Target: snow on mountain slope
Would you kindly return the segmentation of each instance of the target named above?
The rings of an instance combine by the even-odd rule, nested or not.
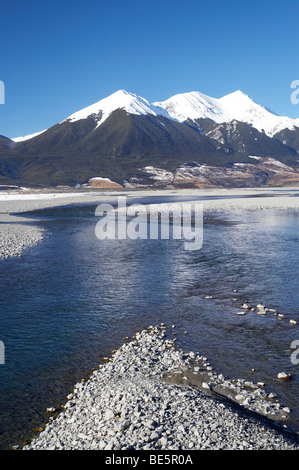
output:
[[[93,116],[97,123],[95,128],[102,124],[116,109],[124,109],[128,114],[163,116],[176,121],[183,122],[189,119],[208,118],[217,123],[229,122],[235,120],[248,123],[260,131],[264,130],[267,135],[271,137],[276,133],[284,129],[289,129],[293,130],[295,126],[299,128],[299,119],[294,119],[284,116],[279,116],[254,101],[240,90],[226,95],[221,98],[213,98],[197,91],[193,92],[178,94],[164,101],[152,103],[141,97],[122,89],[95,103],[72,114],[61,122],[73,122]],[[46,131],[44,131],[22,137],[13,138],[13,142],[21,142],[35,137]]]
[[[69,121],[74,122],[88,117],[92,115],[98,116],[98,121],[97,126],[101,125],[112,113],[114,111],[118,109],[124,109],[128,114],[143,115],[149,114],[154,115],[162,115],[171,118],[163,108],[159,108],[152,104],[151,104],[145,99],[132,93],[127,92],[124,90],[120,90],[94,104],[74,113],[62,122]]]
[[[299,126],[299,119],[295,120],[284,116],[279,116],[254,101],[240,90],[226,95],[219,99],[210,97],[199,92],[193,92],[176,95],[163,102],[155,102],[155,106],[163,107],[169,113],[171,117],[183,122],[189,118],[193,120],[199,118],[209,118],[218,123],[227,122],[236,120],[250,124],[260,131],[264,130],[266,134],[272,137],[276,133],[285,128],[292,129],[296,126]]]
[[[294,129],[295,125],[299,125],[299,119],[295,120],[285,116],[279,116],[258,103],[254,101],[245,94],[238,90],[219,99],[221,106],[229,112],[234,119],[250,124],[260,131],[264,130],[266,134],[272,137],[277,132],[285,128]]]
[[[195,91],[189,93],[177,94],[163,102],[156,102],[155,105],[164,108],[172,118],[176,118],[180,121],[184,121],[188,119],[205,118],[209,118],[217,122],[222,122],[226,120],[231,120],[231,116],[227,114],[225,110],[218,101],[217,99],[210,97],[199,92]]]
[[[44,130],[33,134],[32,134],[24,136],[13,138],[11,140],[17,143],[17,142],[21,142],[32,139],[32,138],[36,137],[41,134],[45,132],[47,129]]]

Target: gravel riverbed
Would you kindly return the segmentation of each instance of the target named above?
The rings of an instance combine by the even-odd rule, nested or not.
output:
[[[207,360],[196,353],[186,353],[176,348],[173,337],[167,338],[165,327],[154,327],[137,334],[133,341],[126,343],[100,366],[88,381],[77,384],[60,412],[49,409],[52,415],[47,425],[31,443],[23,447],[24,450],[35,449],[91,449],[138,450],[162,449],[166,450],[199,449],[299,449],[298,437],[273,421],[287,421],[289,410],[278,403],[274,397],[268,397],[261,386],[241,380],[231,381],[211,370]],[[91,193],[87,194],[34,194],[21,197],[17,195],[1,195],[0,226],[0,259],[21,255],[28,246],[34,246],[43,239],[43,230],[27,218],[25,212],[50,207],[55,207],[72,204],[95,204],[103,202],[117,201],[118,193]],[[272,197],[266,197],[262,190],[229,192],[223,190],[190,192],[196,196],[215,195],[220,199],[202,201],[204,210],[229,211],[242,209],[255,210],[298,210],[298,198],[293,196],[293,188],[276,193],[273,189]],[[154,193],[127,193],[127,197],[148,197]],[[230,199],[221,199],[222,195],[238,197]],[[237,198],[242,194],[253,198]],[[23,214],[24,218],[13,214]],[[184,194],[176,191],[174,195]]]
[[[20,223],[12,223],[11,219],[6,223],[1,223],[0,228],[0,260],[4,260],[10,257],[14,257],[19,256],[28,248],[36,245],[44,239],[43,232],[40,228],[33,225],[24,224]]]
[[[47,410],[53,414],[45,427],[31,443],[24,446],[23,450],[213,450],[299,450],[298,436],[253,410],[261,411],[265,403],[272,409],[265,396],[261,393],[252,409],[248,405],[249,399],[259,388],[253,384],[246,384],[239,380],[236,385],[210,370],[206,359],[193,351],[186,353],[177,347],[171,331],[174,326],[167,328],[162,324],[136,333],[132,340],[127,342],[109,357],[103,358],[103,362],[87,381],[76,384],[65,405],[59,411],[51,409]],[[213,389],[217,386],[221,396],[221,389],[231,389],[235,391],[234,399],[223,399],[215,394]],[[201,375],[201,388],[188,385],[188,374]],[[243,393],[246,400],[244,406],[236,405],[238,395]],[[181,377],[174,383],[174,376]],[[280,405],[276,403],[275,410],[279,409]],[[221,397],[230,395],[225,393]]]
[[[32,223],[37,222],[26,215],[27,212],[50,208],[73,205],[90,204],[96,205],[104,202],[108,203],[117,204],[118,196],[127,196],[129,205],[140,198],[165,197],[179,197],[182,202],[184,198],[193,197],[193,203],[199,202],[203,207],[203,211],[220,211],[229,212],[241,210],[299,210],[299,199],[295,196],[299,188],[253,188],[225,189],[216,189],[166,190],[118,191],[74,191],[67,192],[55,190],[38,190],[2,191],[0,195],[0,260],[15,256],[20,256],[26,248],[33,246],[43,240],[44,234],[40,227]],[[178,202],[178,207],[182,204]],[[208,197],[213,199],[204,199]]]

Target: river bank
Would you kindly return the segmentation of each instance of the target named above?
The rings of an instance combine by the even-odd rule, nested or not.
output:
[[[127,342],[104,361],[86,382],[77,383],[67,402],[55,417],[55,409],[49,409],[49,413],[54,413],[43,431],[29,444],[24,446],[23,450],[196,450],[299,450],[299,437],[248,408],[233,405],[233,401],[220,399],[218,392],[226,387],[236,389],[251,396],[259,397],[259,404],[267,402],[268,408],[272,406],[265,396],[260,395],[258,386],[254,384],[234,384],[210,369],[207,359],[192,351],[187,353],[176,347],[173,334],[174,326],[167,328],[163,324],[136,333],[132,341]],[[186,374],[202,377],[201,388],[188,385],[188,378]],[[173,379],[176,375],[180,375],[180,380]]]
[[[247,272],[243,285],[240,285],[239,272],[236,278],[230,278],[229,286],[224,286],[223,294],[220,294],[214,284],[208,284],[203,286],[203,291],[194,288],[193,274],[185,263],[184,254],[178,258],[175,251],[173,252],[174,258],[171,256],[165,258],[165,250],[162,246],[155,264],[153,264],[153,276],[148,277],[146,282],[149,291],[155,294],[151,297],[148,305],[145,305],[144,310],[142,310],[143,318],[147,318],[148,312],[152,309],[157,312],[154,320],[147,320],[146,323],[153,321],[153,324],[162,320],[168,322],[178,322],[178,327],[194,330],[193,341],[195,341],[196,347],[198,347],[214,361],[218,357],[217,369],[229,375],[230,377],[247,377],[248,381],[255,380],[260,380],[267,383],[265,388],[268,394],[278,372],[289,369],[289,353],[288,353],[289,344],[291,343],[290,333],[289,329],[294,327],[282,326],[288,322],[282,322],[280,318],[270,314],[266,316],[254,316],[253,313],[247,315],[239,316],[241,307],[246,298],[254,304],[261,301],[271,308],[277,308],[277,300],[284,304],[278,295],[275,302],[272,296],[273,294],[271,289],[271,297],[264,299],[264,292],[259,292],[257,301],[255,298],[256,288],[247,293],[246,288],[253,268],[251,259],[244,263],[242,259],[236,265],[245,267],[250,266],[250,271]],[[46,339],[51,335],[51,315],[48,314],[49,310],[53,316],[54,337],[58,337],[56,347],[51,346],[51,342],[41,342],[42,345],[49,344],[49,355],[51,356],[50,367],[53,361],[52,355],[54,350],[59,350],[59,358],[66,357],[60,354],[60,336],[57,335],[56,316],[53,314],[73,310],[78,312],[78,319],[82,322],[82,312],[89,308],[86,317],[87,322],[83,335],[91,343],[91,335],[97,335],[105,320],[105,314],[110,316],[107,317],[108,324],[115,320],[116,312],[121,312],[127,322],[127,314],[128,299],[136,298],[137,304],[140,307],[146,291],[144,288],[143,279],[134,275],[144,266],[145,252],[149,248],[149,259],[152,264],[155,260],[149,245],[146,242],[143,247],[137,244],[132,246],[131,256],[128,256],[128,245],[123,253],[118,252],[115,254],[115,245],[112,251],[109,251],[109,244],[105,246],[105,256],[103,260],[101,257],[94,263],[94,255],[99,256],[97,241],[94,233],[93,207],[88,207],[90,231],[87,231],[83,238],[88,252],[91,251],[93,254],[91,260],[86,262],[82,265],[82,257],[78,256],[77,264],[74,254],[78,248],[75,240],[74,249],[71,244],[69,256],[64,256],[63,252],[72,241],[69,235],[73,230],[65,231],[66,225],[62,223],[61,236],[64,234],[62,238],[59,236],[55,245],[55,236],[46,236],[47,240],[41,250],[33,251],[33,256],[24,257],[24,263],[29,268],[25,272],[22,264],[22,273],[26,272],[24,283],[30,286],[28,294],[25,295],[28,297],[24,298],[24,295],[20,295],[20,308],[17,307],[12,308],[12,311],[16,311],[14,318],[13,314],[7,315],[14,319],[11,323],[13,323],[13,329],[10,324],[6,327],[6,331],[14,331],[15,323],[18,322],[22,311],[25,313],[21,323],[27,325],[27,322],[32,316],[32,324],[37,326],[40,318],[44,318],[42,324],[47,331]],[[237,210],[248,209],[250,213],[241,212],[241,225],[234,225],[234,231],[228,230],[224,238],[228,240],[229,249],[223,266],[229,266],[231,258],[231,247],[234,246],[232,243],[232,235],[237,235],[237,227],[240,227],[242,241],[247,233],[246,251],[250,240],[250,225],[245,225],[243,215],[250,218],[254,216],[254,210],[249,209],[269,209],[269,217],[271,218],[271,211],[273,208],[281,210],[286,214],[286,211],[297,211],[299,200],[296,196],[298,192],[295,188],[259,191],[223,190],[214,191],[168,191],[168,192],[144,192],[144,191],[125,193],[128,198],[128,204],[137,201],[145,205],[157,202],[192,200],[193,202],[198,200],[203,204],[204,210],[215,210],[221,215],[223,213],[232,214],[237,219]],[[158,386],[149,383],[142,373],[140,381],[145,383],[149,390],[149,397],[158,397],[161,390],[161,396],[166,396],[174,392],[174,394],[181,393],[182,390],[177,388],[179,386],[191,385],[199,388],[210,401],[207,401],[206,405],[201,405],[201,400],[198,401],[199,407],[209,410],[211,403],[214,405],[214,400],[210,393],[221,394],[224,390],[236,398],[235,402],[237,406],[241,403],[244,410],[247,404],[251,406],[246,409],[255,413],[269,415],[278,412],[288,416],[287,410],[282,409],[287,407],[280,407],[275,398],[270,400],[265,396],[263,387],[259,386],[256,388],[254,384],[245,384],[240,380],[232,383],[223,378],[207,376],[205,380],[197,380],[202,377],[202,370],[199,375],[196,370],[185,370],[179,374],[175,369],[170,369],[172,372],[169,375],[167,369],[163,370],[167,377],[164,377],[163,384]],[[102,202],[116,203],[119,195],[124,195],[124,193],[100,192],[93,192],[89,194],[80,193],[65,194],[61,193],[41,194],[28,194],[20,199],[18,194],[5,195],[1,194],[1,218],[3,223],[0,225],[0,233],[2,228],[9,227],[17,232],[21,226],[30,229],[35,226],[40,231],[42,227],[46,234],[50,234],[51,228],[56,226],[39,222],[43,220],[43,213],[37,213],[33,214],[28,211],[65,206],[77,207],[77,205],[95,206]],[[271,350],[267,356],[269,358],[273,353],[274,358],[270,360],[274,362],[272,369],[257,371],[258,377],[256,373],[248,374],[243,369],[240,373],[239,366],[232,371],[231,365],[228,371],[225,359],[228,354],[238,358],[241,354],[242,362],[248,363],[249,372],[252,367],[259,369],[261,354],[264,354],[265,348],[263,343],[256,356],[248,360],[249,351],[243,348],[242,343],[233,335],[233,331],[237,332],[245,345],[246,341],[251,342],[250,332],[253,331],[253,337],[262,338],[263,335],[261,331],[265,331],[265,328],[274,328],[274,322],[280,325],[270,332],[272,339],[279,329],[283,329],[283,335],[278,335],[276,344],[282,344],[282,338],[286,346],[280,346],[279,354],[274,356],[275,348]],[[159,313],[155,307],[157,300],[156,298],[160,291],[160,285],[165,287],[161,291],[168,292],[168,289],[174,288],[177,294],[178,285],[182,283],[182,302],[177,308],[176,318],[174,319],[174,309],[168,318],[160,314],[161,306],[159,302]],[[25,281],[37,272],[43,278],[47,271],[50,274],[44,279],[44,286],[51,286],[53,279],[57,279],[57,266],[53,266],[53,271],[50,270],[51,267],[48,260],[53,259],[53,252],[58,259],[64,259],[62,264],[64,268],[57,284],[53,286],[53,292],[45,292],[41,299],[45,298],[44,304],[39,307],[38,303],[34,301],[34,305],[32,299],[40,300],[39,291],[34,289],[34,279],[31,284]],[[83,273],[77,279],[77,275],[73,277],[71,285],[80,293],[84,292],[82,297],[75,300],[84,301],[77,309],[70,307],[70,300],[72,301],[73,293],[68,298],[66,293],[68,286],[64,284],[65,281],[65,267],[69,262],[71,269],[68,271],[74,273]],[[137,373],[138,371],[132,369],[132,380],[130,375],[129,378],[124,374],[129,381],[124,381],[123,375],[120,376],[120,388],[128,387],[129,392],[126,399],[129,399],[130,392],[134,396],[134,391],[136,387],[135,408],[139,406],[138,393],[141,397],[144,389],[135,381],[134,372]],[[14,271],[14,263],[3,264],[3,278],[16,279],[15,286],[18,286],[14,292],[15,303],[18,292],[27,292],[27,286],[25,290],[25,286],[21,289],[19,283],[21,280],[17,274],[15,277],[11,271]],[[89,321],[90,318],[96,318],[100,310],[99,305],[102,305],[103,299],[105,300],[111,286],[111,300],[106,310],[104,310],[104,315],[99,322],[94,322],[91,329]],[[123,291],[120,291],[118,297],[115,296],[115,276],[109,277],[109,272],[113,273],[127,265],[128,269],[119,274],[118,281],[123,282]],[[213,237],[218,234],[222,241],[221,231],[219,231],[225,225],[217,225],[217,231],[214,226],[214,222],[209,225],[208,220],[206,221],[207,234]],[[25,340],[28,339],[30,352],[38,342],[30,342],[32,328],[29,327],[26,333],[23,332],[19,336],[24,335]],[[69,319],[66,322],[67,331],[72,331],[76,340],[78,340],[78,331],[76,330],[76,321],[70,330]],[[287,392],[292,397],[292,389],[296,388],[296,370],[294,380],[289,382]],[[296,399],[286,401],[292,412],[296,409]],[[270,278],[271,285],[273,285],[273,279],[268,274],[261,282],[265,291],[265,286]],[[98,292],[100,287],[97,283],[99,278],[104,287],[102,294],[95,297],[95,292]],[[11,301],[9,297],[4,307],[3,313],[11,310]],[[208,263],[206,276],[209,274],[213,276],[213,264]],[[284,400],[286,390],[276,390],[277,395]],[[180,270],[177,270],[177,275],[172,274],[172,266],[181,267],[182,272],[180,277]],[[186,335],[185,347],[190,348],[191,335]],[[257,214],[263,214],[259,216],[263,219],[261,221],[263,226],[267,212],[257,211]],[[211,349],[211,335],[215,335],[213,340],[217,344],[216,350]],[[218,418],[217,417],[223,410],[215,405],[218,410],[213,417],[216,423]],[[198,391],[192,398],[186,396],[186,403],[190,403],[196,399]],[[61,290],[63,302],[56,303],[55,299],[59,298],[57,294]],[[47,406],[50,406],[55,400],[45,400],[46,404],[42,408],[45,411]],[[73,380],[62,398],[62,401],[77,379]],[[105,260],[109,259],[108,267],[99,273],[99,267],[106,267]],[[82,240],[81,230],[78,230],[78,242],[81,244]],[[202,448],[209,448],[209,444],[205,445],[203,439],[200,440]],[[116,324],[114,329],[111,327],[110,334],[114,335],[116,331],[115,328],[120,327]],[[78,222],[75,218],[73,224],[76,234]],[[115,342],[115,337],[113,336],[113,342],[111,341],[111,348],[120,343]],[[180,441],[174,441],[173,445],[180,446],[184,444]],[[281,365],[278,366],[281,357],[287,355],[285,362],[282,360]],[[262,322],[262,329],[253,318],[258,318],[258,321]],[[85,290],[90,286],[91,292],[86,296]],[[262,253],[256,253],[258,259],[263,259]],[[95,341],[95,347],[97,351],[99,347],[98,339]],[[23,357],[23,344],[20,346],[20,355]],[[160,273],[159,281],[157,283],[153,281],[157,278],[157,273]],[[245,441],[248,444],[246,448],[251,448],[250,439]],[[51,240],[53,241],[53,250],[49,250],[48,244],[51,246]],[[105,392],[106,389],[108,395],[109,385],[102,387]],[[211,245],[213,239],[208,236],[206,238],[207,243],[210,240]],[[265,263],[262,262],[262,272],[265,273]],[[173,423],[178,425],[178,418],[173,418]],[[43,386],[48,387],[48,383],[52,383],[51,379],[44,382],[47,384]],[[227,272],[219,279],[227,279]],[[204,306],[199,299],[202,295],[204,299]],[[7,367],[4,369],[9,372],[9,361],[7,361]],[[208,259],[214,251],[208,251]],[[165,283],[165,277],[169,276],[169,282]],[[197,346],[197,338],[201,338],[200,344]],[[88,219],[84,219],[84,224],[81,225],[85,227]],[[24,301],[28,304],[28,311],[25,308]],[[55,211],[51,213],[55,220],[56,214]],[[285,313],[282,304],[279,310]],[[145,358],[147,356],[147,348],[144,349]],[[220,335],[218,342],[216,342],[216,335]],[[148,417],[150,413],[155,413],[157,410],[149,411]],[[110,445],[110,441],[105,443],[105,447]],[[284,257],[283,266],[285,265],[285,260],[290,258]],[[40,271],[37,257],[40,258]],[[107,372],[108,383],[111,377]],[[169,441],[166,446],[172,446],[172,443]],[[35,260],[35,269],[33,270],[33,260]],[[293,268],[291,263],[287,272]],[[228,341],[227,349],[225,345],[225,339]],[[192,282],[188,283],[188,274]],[[7,347],[7,359],[10,349]],[[230,296],[234,298],[231,305]],[[82,324],[78,323],[81,332]],[[194,323],[190,324],[194,315]],[[213,371],[204,370],[208,374]],[[264,237],[263,229],[260,236]],[[140,280],[140,291],[138,291],[139,281]],[[177,259],[174,265],[172,259]],[[162,269],[165,263],[167,269]],[[256,344],[254,340],[255,347],[251,349],[256,350]],[[140,361],[143,366],[144,358]],[[224,403],[226,395],[223,393]],[[142,401],[142,408],[146,402]],[[92,281],[87,283],[86,278]],[[219,296],[219,305],[216,304]],[[216,315],[217,321],[215,322],[214,315]],[[219,427],[219,436],[222,434]],[[140,249],[143,254],[139,256]],[[58,252],[62,258],[57,257]],[[287,277],[283,270],[285,280]],[[68,375],[70,369],[66,368]],[[199,281],[198,285],[204,285]],[[237,293],[231,289],[237,289]],[[122,302],[122,294],[125,302]],[[203,321],[203,315],[207,321]],[[209,337],[205,341],[204,336]],[[199,421],[200,415],[196,415]],[[157,423],[158,416],[154,420]],[[296,215],[289,215],[296,218]],[[87,268],[82,272],[83,267]],[[105,276],[108,274],[108,281]],[[135,261],[140,259],[140,263]],[[261,270],[258,268],[257,272],[260,272]],[[288,315],[283,318],[288,319]],[[182,326],[182,322],[187,322]],[[96,273],[94,280],[93,274]],[[216,312],[219,310],[218,317]],[[118,387],[114,390],[119,391]],[[61,212],[63,218],[64,212]],[[216,283],[219,288],[219,282]],[[86,299],[89,299],[89,302],[86,302]],[[45,311],[47,315],[43,316]],[[134,330],[136,322],[134,321]],[[10,345],[7,339],[7,345]],[[24,394],[26,390],[21,391]],[[134,360],[132,355],[133,366]],[[58,219],[60,211],[58,211]],[[102,281],[106,279],[106,283]],[[294,294],[290,294],[294,298]],[[129,333],[127,331],[124,336]],[[110,366],[110,362],[106,364]],[[205,365],[209,367],[205,361]],[[35,371],[31,377],[33,378]],[[225,404],[221,401],[221,405]],[[5,406],[3,409],[9,408]],[[147,268],[149,263],[146,263]],[[194,312],[197,312],[197,317]],[[246,364],[243,366],[246,369]],[[232,445],[230,440],[229,445]],[[45,220],[47,216],[45,213]],[[13,243],[12,246],[17,245]],[[136,309],[134,306],[134,313]],[[50,325],[46,323],[49,321]],[[226,372],[225,372],[225,365],[226,365]],[[183,409],[183,402],[181,405]],[[98,362],[96,359],[95,364]],[[243,247],[243,243],[240,246]],[[256,244],[254,244],[256,250]],[[113,401],[113,395],[111,399]],[[175,406],[173,410],[175,412]],[[150,445],[150,441],[147,442]]]
[[[0,195],[0,260],[6,259],[12,256],[20,256],[25,249],[42,241],[44,237],[43,229],[34,224],[38,218],[32,219],[25,213],[44,209],[72,205],[85,205],[89,204],[96,205],[102,203],[116,204],[119,196],[127,196],[127,203],[138,201],[145,201],[149,204],[155,204],[159,198],[159,204],[164,197],[168,202],[177,197],[182,201],[201,202],[204,212],[215,211],[260,210],[299,210],[298,188],[285,188],[215,189],[200,190],[196,189],[184,190],[162,190],[116,191],[72,191],[68,192],[44,190],[18,191],[2,191]]]

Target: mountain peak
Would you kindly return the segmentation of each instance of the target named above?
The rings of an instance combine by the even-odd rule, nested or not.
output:
[[[175,95],[164,102],[153,103],[167,110],[171,117],[180,121],[185,121],[189,119],[208,118],[216,121],[220,118],[222,111],[217,104],[217,100],[197,91],[194,91]]]
[[[107,97],[77,112],[73,114],[62,122],[69,121],[73,122],[78,120],[85,119],[93,115],[98,116],[97,126],[101,125],[116,109],[124,109],[128,114],[144,115],[148,114],[157,115],[164,115],[170,118],[167,112],[163,109],[151,104],[145,99],[135,94],[125,91],[127,90],[120,89]]]
[[[235,101],[239,103],[245,102],[249,102],[254,103],[262,107],[264,107],[263,106],[253,100],[246,94],[242,91],[241,90],[237,90],[235,91],[225,95],[221,98],[219,100],[220,102],[231,101],[229,102]]]
[[[240,96],[244,96],[248,97],[248,95],[243,92],[243,91],[239,89],[233,92],[229,94],[231,95]]]
[[[137,95],[134,94],[123,89],[121,89],[117,91],[108,96],[107,98],[112,97],[117,97],[122,98],[127,97],[131,97],[133,98],[137,96]]]
[[[292,129],[299,126],[299,119],[293,119],[283,116],[278,116],[272,111],[251,99],[249,96],[239,89],[226,95],[221,98],[214,98],[197,91],[182,93],[177,94],[164,101],[151,103],[142,97],[122,89],[120,89],[107,97],[74,113],[61,122],[73,122],[89,118],[93,118],[95,122],[95,129],[99,126],[116,110],[121,109],[129,114],[138,115],[146,115],[163,116],[169,119],[181,122],[203,118],[204,119],[208,118],[217,123],[229,122],[235,120],[248,123],[260,131],[264,131],[269,137],[284,129]],[[38,133],[27,136],[12,139],[16,142],[27,140],[37,136]]]
[[[163,102],[155,103],[168,111],[172,118],[175,118],[180,121],[193,120],[203,118],[208,118],[217,123],[228,122],[235,120],[248,123],[260,131],[264,131],[268,136],[272,136],[284,128],[293,129],[295,125],[299,125],[297,121],[287,117],[277,115],[272,111],[253,100],[241,90],[237,90],[218,99],[210,97],[200,92],[194,92],[176,95]]]

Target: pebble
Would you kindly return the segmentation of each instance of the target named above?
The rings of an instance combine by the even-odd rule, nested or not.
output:
[[[287,381],[291,379],[291,375],[287,373],[283,372],[279,372],[281,373],[278,373],[277,377],[279,377],[277,378],[281,380],[285,380]]]
[[[54,407],[50,407],[46,409],[47,413],[54,413],[55,412],[55,408]]]
[[[265,305],[261,304],[257,304],[256,308],[259,309],[265,309]]]
[[[251,307],[249,303],[248,302],[244,302],[242,306],[243,309],[251,309]]]
[[[114,418],[114,412],[112,410],[108,409],[105,413],[105,418],[106,420],[110,420]]]
[[[21,256],[24,251],[28,248],[36,245],[43,240],[44,236],[42,230],[36,226],[23,224],[11,223],[1,224],[0,239],[0,261],[12,257],[17,257]]]
[[[196,354],[194,358],[178,349],[173,354],[173,341],[162,335],[161,327],[153,327],[143,331],[132,341],[127,342],[114,354],[111,362],[106,362],[84,383],[77,384],[72,396],[67,403],[62,412],[49,421],[43,430],[22,450],[46,450],[50,449],[79,450],[97,449],[146,450],[158,449],[201,450],[265,449],[299,450],[299,445],[293,434],[287,432],[281,427],[274,428],[265,426],[258,417],[243,415],[241,410],[232,408],[216,396],[213,391],[219,385],[220,375],[212,372],[205,372],[213,376],[213,382],[206,381],[206,389],[165,381],[165,377],[173,371],[181,371],[183,376],[187,375],[193,362],[201,370],[208,361]],[[239,396],[241,408],[244,403],[263,403],[263,410],[271,410],[270,402],[264,400],[264,390],[252,388],[250,393],[243,388],[246,381],[239,379],[235,384],[222,377],[226,382],[228,391]],[[123,369],[127,370],[124,375],[119,372]],[[288,410],[284,409],[283,413],[287,416]],[[225,388],[222,381],[221,390]],[[134,363],[134,368],[128,367]]]
[[[258,309],[256,313],[259,315],[266,315],[267,314],[267,310],[265,309],[259,308],[261,309]]]

